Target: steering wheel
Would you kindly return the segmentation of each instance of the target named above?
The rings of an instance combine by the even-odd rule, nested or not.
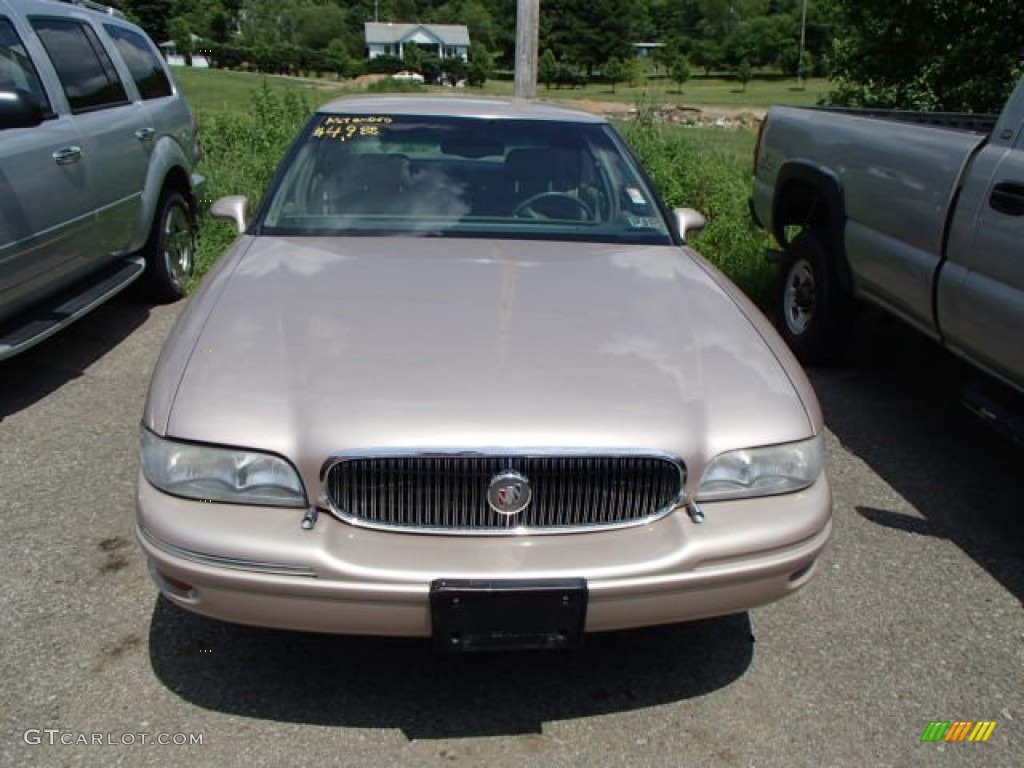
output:
[[[520,203],[515,207],[512,216],[522,218],[545,219],[564,219],[582,221],[594,221],[594,214],[589,205],[577,197],[563,192],[543,192],[533,195]]]

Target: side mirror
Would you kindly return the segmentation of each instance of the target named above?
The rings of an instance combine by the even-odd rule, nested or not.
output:
[[[0,130],[20,128],[30,128],[41,124],[47,116],[47,112],[40,106],[29,92],[18,88],[0,90]]]
[[[688,233],[693,232],[699,232],[705,227],[707,222],[705,216],[697,210],[689,208],[678,208],[673,211],[675,215],[676,223],[680,237],[685,241]]]
[[[246,217],[248,201],[247,196],[233,195],[220,198],[211,205],[210,215],[216,219],[234,222],[238,233],[243,233],[246,228]]]

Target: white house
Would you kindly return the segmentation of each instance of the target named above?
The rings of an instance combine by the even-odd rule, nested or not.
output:
[[[193,50],[191,58],[191,66],[198,68],[205,68],[209,67],[209,61],[208,56],[204,55],[202,38],[194,34],[190,33]],[[186,59],[184,55],[177,52],[176,45],[174,41],[168,41],[161,43],[158,46],[161,50],[165,58],[170,66],[186,66]]]
[[[403,58],[404,46],[411,43],[434,49],[438,58],[460,58],[467,61],[470,43],[467,26],[455,25],[365,22],[365,36],[368,59],[372,59],[382,55],[388,55]]]
[[[636,42],[632,44],[635,55],[639,58],[643,58],[654,55],[665,48],[665,43],[655,42]]]

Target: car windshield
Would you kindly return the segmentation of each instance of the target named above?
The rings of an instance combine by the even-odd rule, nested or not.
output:
[[[610,126],[599,123],[539,120],[373,114],[317,114],[300,137],[269,196],[256,231],[269,235],[408,235],[565,240],[668,245],[672,240],[657,201]]]

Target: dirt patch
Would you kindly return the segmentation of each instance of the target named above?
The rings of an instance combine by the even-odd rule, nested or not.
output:
[[[743,108],[681,105],[668,104],[654,107],[655,118],[662,122],[685,125],[696,125],[729,128],[755,128],[763,121],[766,111],[762,108]],[[625,102],[610,102],[580,99],[557,99],[552,101],[567,106],[612,118],[628,119],[636,114],[636,106]]]
[[[342,83],[345,87],[356,88],[364,88],[374,83],[388,78],[388,74],[365,74],[355,78],[347,80]]]

